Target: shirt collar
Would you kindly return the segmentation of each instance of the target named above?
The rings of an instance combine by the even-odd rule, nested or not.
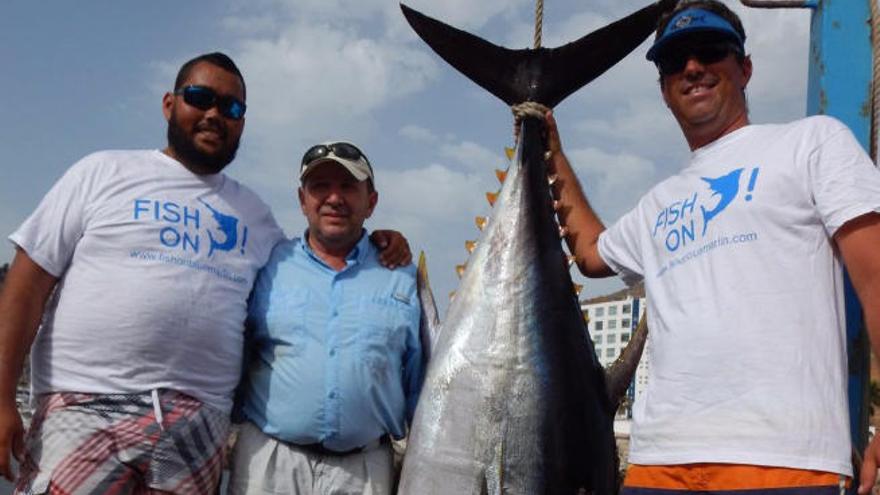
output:
[[[346,256],[347,267],[356,264],[362,264],[367,257],[370,251],[371,243],[367,229],[362,229],[362,234],[359,240]],[[315,260],[326,266],[326,264],[311,248],[308,241],[309,232],[307,227],[303,234],[301,245],[306,254]]]

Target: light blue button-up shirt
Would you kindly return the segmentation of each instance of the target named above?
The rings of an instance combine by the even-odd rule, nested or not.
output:
[[[423,376],[419,329],[420,310],[413,265],[389,271],[379,264],[377,251],[365,233],[348,257],[346,267],[337,272],[322,261],[309,247],[305,240],[297,238],[279,243],[256,280],[249,309],[255,355],[243,383],[242,411],[247,418],[269,435],[296,444],[322,443],[328,449],[343,451],[363,446],[387,433],[398,439],[405,435],[405,423],[412,418]]]

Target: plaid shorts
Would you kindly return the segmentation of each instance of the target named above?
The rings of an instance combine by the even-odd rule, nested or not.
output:
[[[15,494],[139,494],[159,490],[175,493],[215,495],[220,479],[229,423],[227,415],[187,395],[170,390],[137,394],[108,394],[54,393],[40,396],[26,439],[26,452],[20,470]]]

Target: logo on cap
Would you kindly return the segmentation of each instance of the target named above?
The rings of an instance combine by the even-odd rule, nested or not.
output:
[[[693,23],[694,21],[705,22],[705,15],[683,15],[676,21],[674,25],[674,29],[681,29],[687,27]]]

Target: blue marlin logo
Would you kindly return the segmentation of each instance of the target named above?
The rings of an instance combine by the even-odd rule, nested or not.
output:
[[[207,207],[211,212],[214,219],[218,225],[218,229],[225,235],[225,239],[222,243],[216,241],[211,231],[209,229],[208,234],[211,246],[208,255],[210,258],[215,250],[230,251],[237,245],[237,234],[238,218],[223,214],[216,210],[203,200],[198,200]]]
[[[700,206],[703,216],[703,228],[702,235],[705,236],[708,224],[711,220],[727,208],[731,202],[735,199],[738,193],[740,177],[744,169],[740,168],[718,178],[712,178],[702,177],[701,179],[709,184],[709,188],[713,191],[712,197],[716,196],[720,196],[720,200],[712,210],[707,211],[705,206]]]

